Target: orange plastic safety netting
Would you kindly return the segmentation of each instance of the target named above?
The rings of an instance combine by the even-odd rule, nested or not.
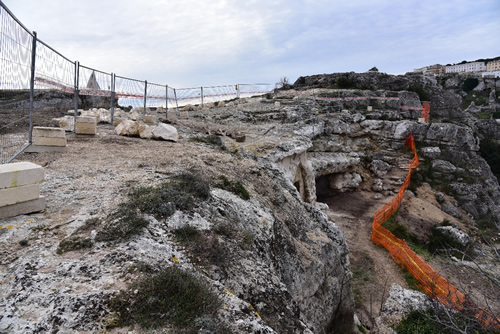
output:
[[[424,102],[422,105],[422,109],[421,118],[424,118],[425,122],[428,123],[429,123],[430,119],[429,114],[430,116],[430,104],[428,102]]]
[[[444,278],[440,275],[409,247],[405,241],[396,237],[388,230],[381,225],[399,209],[405,191],[410,183],[412,169],[418,167],[419,162],[414,140],[410,133],[406,140],[406,145],[414,152],[414,157],[409,165],[409,172],[397,195],[393,199],[393,200],[376,212],[374,216],[371,240],[376,244],[380,245],[387,249],[393,258],[395,262],[402,266],[419,282],[422,289],[430,296],[444,304],[458,310],[463,309],[466,304],[469,306],[474,304],[469,299]],[[478,320],[486,327],[500,329],[500,321],[486,312],[481,307],[477,307],[475,314]]]

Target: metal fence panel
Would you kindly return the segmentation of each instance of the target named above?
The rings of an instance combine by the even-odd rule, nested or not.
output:
[[[0,6],[0,163],[5,163],[9,161],[14,157],[25,147],[29,140],[30,123],[29,120],[29,97],[32,45],[33,43],[33,35],[26,29],[2,6]]]
[[[203,87],[203,97],[204,103],[226,100],[234,99],[238,97],[237,85],[226,85],[224,86],[219,86]]]
[[[143,107],[144,103],[144,95],[146,82],[138,80],[127,78],[119,76],[116,76],[115,85],[115,96],[118,100],[118,105],[124,107]]]
[[[165,85],[161,85],[148,82],[147,87],[147,104],[146,102],[147,107],[166,107],[167,101],[167,89]]]
[[[238,85],[239,95],[240,98],[247,97],[249,97],[261,95],[273,92],[275,86],[274,84],[258,83],[256,84],[240,84]]]

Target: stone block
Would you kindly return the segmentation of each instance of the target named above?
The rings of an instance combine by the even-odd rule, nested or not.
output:
[[[96,118],[91,116],[80,116],[76,118],[76,122],[77,124],[82,123],[96,124],[97,122]]]
[[[11,205],[32,200],[39,198],[39,191],[40,187],[38,183],[32,184],[15,187],[0,189],[0,207],[4,206]]]
[[[145,115],[144,118],[144,123],[153,124],[157,123],[156,122],[156,116],[152,115]]]
[[[426,123],[426,122],[425,118],[418,118],[418,123]]]
[[[97,131],[96,123],[78,123],[77,121],[75,128],[75,133],[78,134],[89,134],[94,135],[98,132]]]
[[[64,147],[67,145],[67,141],[65,137],[61,138],[49,137],[33,137],[33,143],[38,146],[55,146]],[[64,133],[64,129],[60,129],[63,133]]]
[[[113,126],[117,126],[118,125],[123,121],[127,119],[128,118],[114,117],[113,122]]]
[[[0,207],[0,219],[5,218],[14,217],[20,215],[29,214],[35,212],[39,212],[45,210],[46,206],[46,199],[42,196],[37,199],[26,201],[11,205]]]
[[[367,111],[369,112],[373,111],[373,106],[367,106]]]
[[[0,165],[0,189],[8,188],[12,188],[32,184],[36,184],[40,182],[44,179],[44,169],[40,166],[30,162],[16,162],[14,163],[4,164]]]
[[[33,127],[32,137],[37,137],[58,138],[65,138],[65,133],[64,129],[60,128],[48,127]]]
[[[168,110],[167,113],[167,120],[172,121],[176,121],[177,119],[177,114],[176,112],[172,110]]]
[[[276,108],[280,108],[281,107],[281,103],[278,101],[277,100],[274,104]]]
[[[184,119],[190,118],[189,117],[189,115],[188,111],[181,111],[179,114],[179,118]]]

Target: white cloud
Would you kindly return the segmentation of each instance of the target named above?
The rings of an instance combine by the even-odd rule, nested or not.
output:
[[[226,84],[245,81],[277,81],[283,74],[294,80],[297,76],[336,71],[364,71],[373,66],[390,73],[402,73],[427,64],[455,62],[465,59],[499,56],[500,52],[498,38],[500,31],[500,3],[496,0],[456,1],[412,0],[405,1],[383,0],[378,1],[358,0],[343,1],[319,0],[254,0],[239,2],[224,0],[205,1],[187,0],[152,0],[145,2],[139,0],[85,1],[50,0],[5,0],[6,4],[27,27],[37,31],[40,38],[69,58],[104,71],[179,87]]]

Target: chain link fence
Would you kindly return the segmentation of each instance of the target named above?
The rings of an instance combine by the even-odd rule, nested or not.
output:
[[[112,123],[115,107],[121,107],[128,111],[133,108],[152,108],[178,108],[187,104],[202,105],[222,100],[228,100],[267,93],[274,89],[274,85],[266,84],[244,84],[176,89],[165,85],[119,76],[114,73],[102,71],[82,65],[77,61],[72,61],[37,38],[36,32],[30,32],[0,0],[0,163],[8,163],[21,153],[32,143],[31,132],[33,126],[49,126],[53,118],[57,118],[67,115],[68,111],[76,117],[81,109],[89,109],[97,106],[110,110]]]

